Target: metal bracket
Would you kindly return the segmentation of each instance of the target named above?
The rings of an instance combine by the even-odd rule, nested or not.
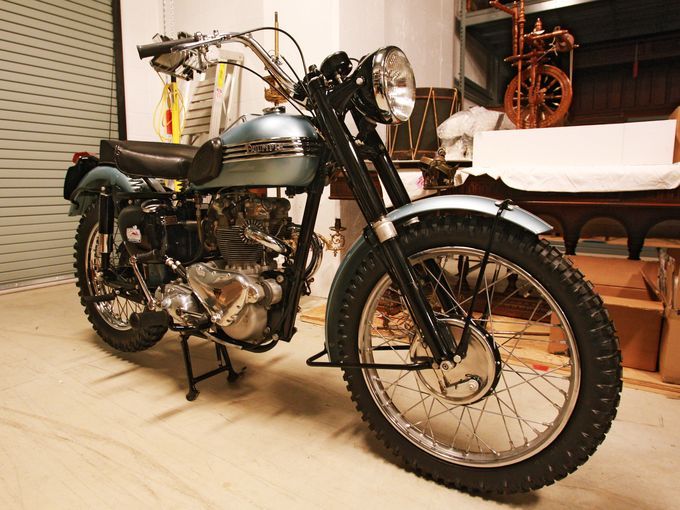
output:
[[[416,363],[402,364],[370,363],[336,362],[330,361],[316,361],[325,355],[330,359],[329,352],[325,349],[320,352],[312,356],[305,361],[307,365],[313,367],[326,367],[349,368],[394,370],[415,371],[432,368],[433,361],[428,358],[416,358]],[[386,351],[399,350],[409,350],[410,346],[405,345],[403,346],[379,346],[372,350],[378,351],[382,350]]]
[[[466,316],[461,339],[456,349],[454,360],[457,363],[466,356],[469,340],[470,332],[470,328],[472,324],[472,317],[477,298],[488,262],[493,240],[497,225],[504,211],[514,209],[514,204],[511,199],[507,199],[495,203],[498,209],[491,227],[486,249],[479,267],[479,271],[474,290],[470,300],[470,306]]]
[[[376,236],[380,243],[383,243],[393,238],[397,237],[397,231],[392,221],[386,216],[382,216],[376,221],[371,224],[371,226]]]

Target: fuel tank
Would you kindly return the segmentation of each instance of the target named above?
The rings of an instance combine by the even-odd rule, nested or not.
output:
[[[262,115],[231,128],[220,135],[223,147],[221,172],[218,176],[195,187],[199,189],[244,186],[295,186],[303,187],[310,184],[318,168],[322,146],[319,134],[308,118],[300,115],[290,115],[283,113],[282,109],[270,108]]]

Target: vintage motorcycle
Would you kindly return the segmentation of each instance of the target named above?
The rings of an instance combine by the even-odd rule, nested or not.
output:
[[[123,352],[151,348],[169,330],[179,332],[189,383],[188,400],[197,398],[196,382],[226,371],[231,381],[239,375],[230,362],[226,345],[260,354],[293,338],[300,297],[307,293],[324,245],[313,229],[324,186],[342,171],[368,225],[342,261],[327,299],[325,349],[308,359],[308,366],[340,367],[355,405],[374,432],[410,469],[441,483],[475,493],[510,493],[538,488],[562,478],[586,461],[603,439],[615,416],[622,382],[618,341],[601,299],[578,271],[539,235],[552,229],[546,222],[509,202],[474,196],[439,196],[412,202],[376,130],[376,125],[407,121],[414,107],[415,81],[409,61],[401,50],[390,45],[355,61],[342,51],[328,56],[319,67],[303,65],[306,71],[300,79],[286,59],[271,57],[251,34],[276,28],[266,27],[245,32],[202,34],[137,47],[141,58],[171,56],[198,70],[210,64],[209,47],[237,41],[254,52],[269,74],[266,78],[300,113],[289,116],[278,106],[233,127],[199,147],[147,142],[103,140],[99,158],[84,157],[66,174],[65,195],[73,203],[69,214],[82,216],[76,233],[75,264],[78,290],[88,319],[104,342]],[[203,375],[193,374],[188,339],[193,336],[214,342],[219,367]],[[266,189],[284,188],[287,196],[307,194],[301,224],[289,218],[290,200],[266,194]],[[368,173],[366,161],[371,161],[394,207],[388,212]],[[163,186],[159,178],[182,182],[180,191]],[[349,113],[356,125],[350,129],[344,120]]]

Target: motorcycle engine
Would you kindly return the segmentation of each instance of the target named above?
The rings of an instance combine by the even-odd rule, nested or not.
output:
[[[147,259],[145,270],[145,279],[149,287],[153,289],[169,282],[173,275],[165,264],[161,253],[183,263],[192,259],[199,250],[199,239],[195,217],[195,209],[185,204],[176,207],[169,201],[153,199],[128,205],[119,210],[118,223],[120,235],[127,251],[131,255],[137,256],[152,253],[157,254]]]
[[[225,264],[225,268],[248,274],[256,274],[266,270],[275,268],[274,259],[277,254],[258,242],[248,239],[245,235],[246,228],[284,239],[290,236],[290,219],[288,215],[290,203],[286,198],[261,197],[254,195],[230,195],[216,199],[208,216],[212,219],[213,228],[209,236],[217,246]]]
[[[276,246],[288,247],[294,234],[289,216],[290,202],[285,198],[264,197],[245,192],[234,194],[224,194],[213,199],[202,221],[201,230],[203,234],[204,253],[214,255],[203,258],[211,260],[188,265],[187,270],[188,285],[175,283],[168,284],[156,291],[156,297],[175,323],[190,327],[207,318],[231,338],[257,344],[265,340],[268,320],[268,309],[282,299],[282,288],[269,272],[277,268],[276,258],[281,252]],[[256,239],[274,240],[277,244],[261,242]]]

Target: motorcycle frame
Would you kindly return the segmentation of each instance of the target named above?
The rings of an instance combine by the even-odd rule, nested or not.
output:
[[[314,181],[306,188],[307,195],[297,247],[290,276],[290,282],[285,287],[283,306],[270,316],[271,342],[257,346],[225,338],[219,332],[215,337],[249,350],[265,350],[267,346],[280,340],[290,341],[296,331],[295,324],[300,300],[306,284],[305,277],[307,258],[312,245],[315,224],[324,187],[327,181],[327,170],[329,162],[335,162],[344,168],[350,186],[368,225],[363,234],[381,254],[390,274],[404,296],[405,300],[432,352],[436,362],[452,359],[455,346],[448,329],[439,326],[430,305],[419,286],[416,274],[403,252],[396,229],[386,217],[387,212],[384,202],[372,184],[366,165],[357,144],[364,144],[383,184],[396,208],[412,202],[384,145],[372,125],[364,134],[364,139],[356,142],[339,116],[329,103],[321,83],[322,74],[313,72],[307,77],[313,91],[317,126],[327,140],[333,140],[332,149],[324,151],[321,156]],[[114,206],[124,200],[147,198],[157,194],[151,190],[140,193],[118,192],[112,186],[100,190],[100,209],[105,213],[100,217],[99,232],[101,237],[111,243]],[[394,231],[388,238],[381,240],[381,233],[390,228]],[[190,196],[192,191],[174,194],[179,199]],[[169,193],[157,193],[166,199]],[[139,281],[143,288],[146,283]]]

